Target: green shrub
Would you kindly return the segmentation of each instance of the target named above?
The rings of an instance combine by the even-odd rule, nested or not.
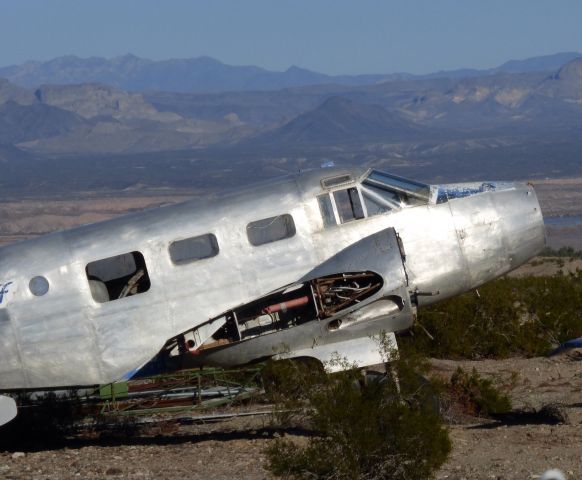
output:
[[[565,257],[578,258],[582,258],[582,251],[577,251],[573,248],[564,246],[565,247],[561,247],[557,250],[550,247],[545,247],[543,251],[540,254],[540,256],[545,257]]]
[[[500,358],[518,355],[533,356],[546,354],[556,344],[582,335],[582,272],[565,276],[504,278],[486,284],[479,289],[479,295],[471,292],[419,310],[419,321],[435,340],[431,340],[418,325],[412,329],[412,336],[399,339],[405,351],[418,350],[427,355],[442,358]]]
[[[462,412],[469,415],[478,416],[488,416],[492,414],[498,414],[511,412],[512,407],[511,402],[508,396],[497,389],[491,380],[482,378],[474,368],[470,374],[459,367],[451,377],[450,386],[448,391],[451,396],[454,403],[461,408]]]
[[[414,358],[396,362],[395,367],[399,375],[399,385],[388,375],[364,383],[360,372],[353,370],[323,377],[317,385],[312,385],[309,391],[301,392],[308,401],[310,408],[306,413],[314,434],[304,447],[290,440],[276,439],[267,450],[268,467],[274,474],[305,479],[364,479],[368,478],[397,479],[419,479],[430,478],[435,470],[444,463],[450,451],[451,446],[447,430],[443,427],[441,418],[431,405],[428,397],[433,393],[429,388],[419,388],[418,371]]]
[[[309,407],[308,392],[313,392],[320,383],[325,382],[326,375],[320,362],[312,359],[304,360],[283,360],[267,362],[261,372],[261,376],[268,400],[277,406],[274,416],[276,423],[283,425],[288,425],[294,420],[301,417]]]

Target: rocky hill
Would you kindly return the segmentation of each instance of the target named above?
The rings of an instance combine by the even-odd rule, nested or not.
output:
[[[161,112],[143,98],[143,94],[126,92],[110,86],[99,84],[61,85],[45,85],[33,90],[22,89],[5,80],[0,83],[0,143],[13,145],[38,154],[148,152],[200,147],[217,142],[232,142],[249,133],[248,128],[233,116],[210,121],[188,118],[169,111]]]
[[[41,103],[74,112],[86,118],[103,117],[110,117],[118,120],[135,118],[162,121],[179,120],[179,116],[175,114],[162,114],[144,100],[141,94],[129,93],[110,86],[99,84],[82,84],[80,85],[44,85],[34,91],[35,97]]]
[[[582,105],[582,58],[578,58],[568,63],[564,66],[554,75],[548,78],[540,88],[540,92],[548,97]]]
[[[30,104],[35,102],[35,98],[32,91],[26,89],[15,85],[4,78],[0,78],[0,104],[10,101],[14,101],[20,104]]]
[[[0,105],[0,144],[17,144],[24,142],[54,137],[83,129],[88,126],[88,122],[75,113],[40,103],[28,105],[20,105],[12,100]]]
[[[419,136],[421,129],[400,117],[397,112],[390,112],[378,105],[374,105],[359,103],[341,96],[334,96],[327,99],[318,107],[300,115],[277,129],[268,132],[255,139],[258,143],[264,143],[278,145],[328,145],[374,141],[406,141]]]

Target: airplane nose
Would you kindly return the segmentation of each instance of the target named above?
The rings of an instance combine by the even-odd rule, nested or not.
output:
[[[523,183],[505,184],[501,188],[450,203],[460,248],[467,267],[466,286],[474,288],[505,273],[518,267],[539,253],[545,247],[545,228],[538,200],[532,185]]]
[[[494,196],[494,202],[500,218],[503,232],[505,252],[511,270],[523,264],[541,252],[546,244],[545,226],[539,203],[534,189],[531,184],[515,183],[515,189],[501,192]]]

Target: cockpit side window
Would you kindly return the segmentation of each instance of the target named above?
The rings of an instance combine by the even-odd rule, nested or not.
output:
[[[365,218],[363,208],[360,199],[358,190],[355,186],[347,189],[334,191],[333,194],[341,223],[345,223],[354,220]]]
[[[320,211],[322,216],[323,222],[325,228],[336,225],[336,221],[332,203],[329,193],[317,196]]]
[[[317,198],[324,227],[326,228],[364,218],[367,217],[365,207],[362,201],[361,193],[358,187],[350,187],[348,188],[335,190],[331,192],[320,195]]]

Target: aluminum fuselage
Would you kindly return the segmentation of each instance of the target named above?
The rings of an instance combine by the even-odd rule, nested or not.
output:
[[[168,338],[237,306],[293,282],[333,255],[361,239],[392,226],[400,235],[406,254],[405,265],[411,292],[432,293],[417,296],[419,307],[468,291],[513,269],[537,254],[544,245],[544,226],[534,188],[524,184],[505,184],[494,190],[406,208],[325,228],[316,196],[324,192],[320,180],[332,174],[349,173],[356,179],[366,173],[361,169],[310,172],[215,197],[160,208],[44,236],[0,248],[0,286],[11,283],[0,304],[0,390],[98,384],[118,380],[153,357]],[[92,298],[86,272],[87,263],[133,251],[142,252],[152,285],[145,293],[100,304]],[[220,249],[217,256],[183,265],[173,264],[167,249],[173,241],[208,233],[216,235]],[[245,229],[249,222],[282,214],[292,214],[297,233],[290,238],[259,246],[250,245]],[[37,275],[48,279],[49,291],[41,296],[32,295],[28,282]],[[442,186],[452,192],[459,186]]]

